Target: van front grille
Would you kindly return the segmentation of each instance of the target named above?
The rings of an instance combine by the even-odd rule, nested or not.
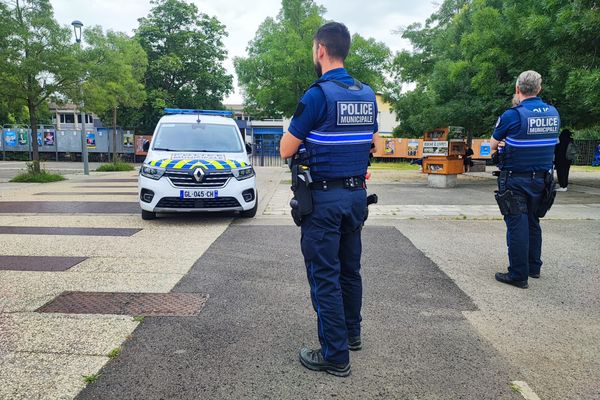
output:
[[[219,188],[224,187],[233,175],[230,171],[205,171],[201,181],[199,183],[193,174],[194,170],[187,171],[171,170],[166,170],[165,175],[175,187],[191,187],[214,188]]]

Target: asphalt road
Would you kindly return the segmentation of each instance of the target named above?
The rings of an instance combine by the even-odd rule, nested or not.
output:
[[[463,315],[463,311],[474,311],[478,308],[439,268],[396,229],[389,227],[369,227],[364,232],[363,274],[364,278],[363,351],[352,354],[352,376],[344,379],[306,370],[297,362],[297,351],[303,344],[316,346],[316,319],[310,305],[309,292],[299,248],[299,229],[288,226],[248,226],[234,224],[210,247],[175,288],[174,292],[192,292],[210,295],[205,309],[196,317],[164,317],[146,318],[124,345],[121,355],[103,368],[99,380],[80,393],[78,399],[230,399],[253,398],[259,399],[390,398],[415,399],[516,399],[521,397],[511,391],[508,382],[522,378],[490,345],[482,339]]]

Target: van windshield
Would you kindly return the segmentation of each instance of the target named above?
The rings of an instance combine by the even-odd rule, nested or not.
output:
[[[159,126],[154,143],[153,150],[174,151],[205,152],[242,152],[243,150],[240,136],[234,126],[229,125],[194,123],[164,123]]]

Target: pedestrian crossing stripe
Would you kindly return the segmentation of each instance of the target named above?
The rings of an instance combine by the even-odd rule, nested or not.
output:
[[[202,168],[208,170],[228,170],[238,168],[243,168],[249,166],[246,162],[234,160],[181,160],[162,159],[158,160],[154,160],[149,163],[150,166],[168,169],[187,170],[198,168]]]

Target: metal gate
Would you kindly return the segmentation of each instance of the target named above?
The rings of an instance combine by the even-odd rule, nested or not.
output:
[[[285,165],[284,160],[281,159],[279,151],[279,145],[283,133],[281,128],[271,127],[254,127],[249,130],[252,140],[252,153],[250,157],[253,165],[258,166],[281,166]]]

